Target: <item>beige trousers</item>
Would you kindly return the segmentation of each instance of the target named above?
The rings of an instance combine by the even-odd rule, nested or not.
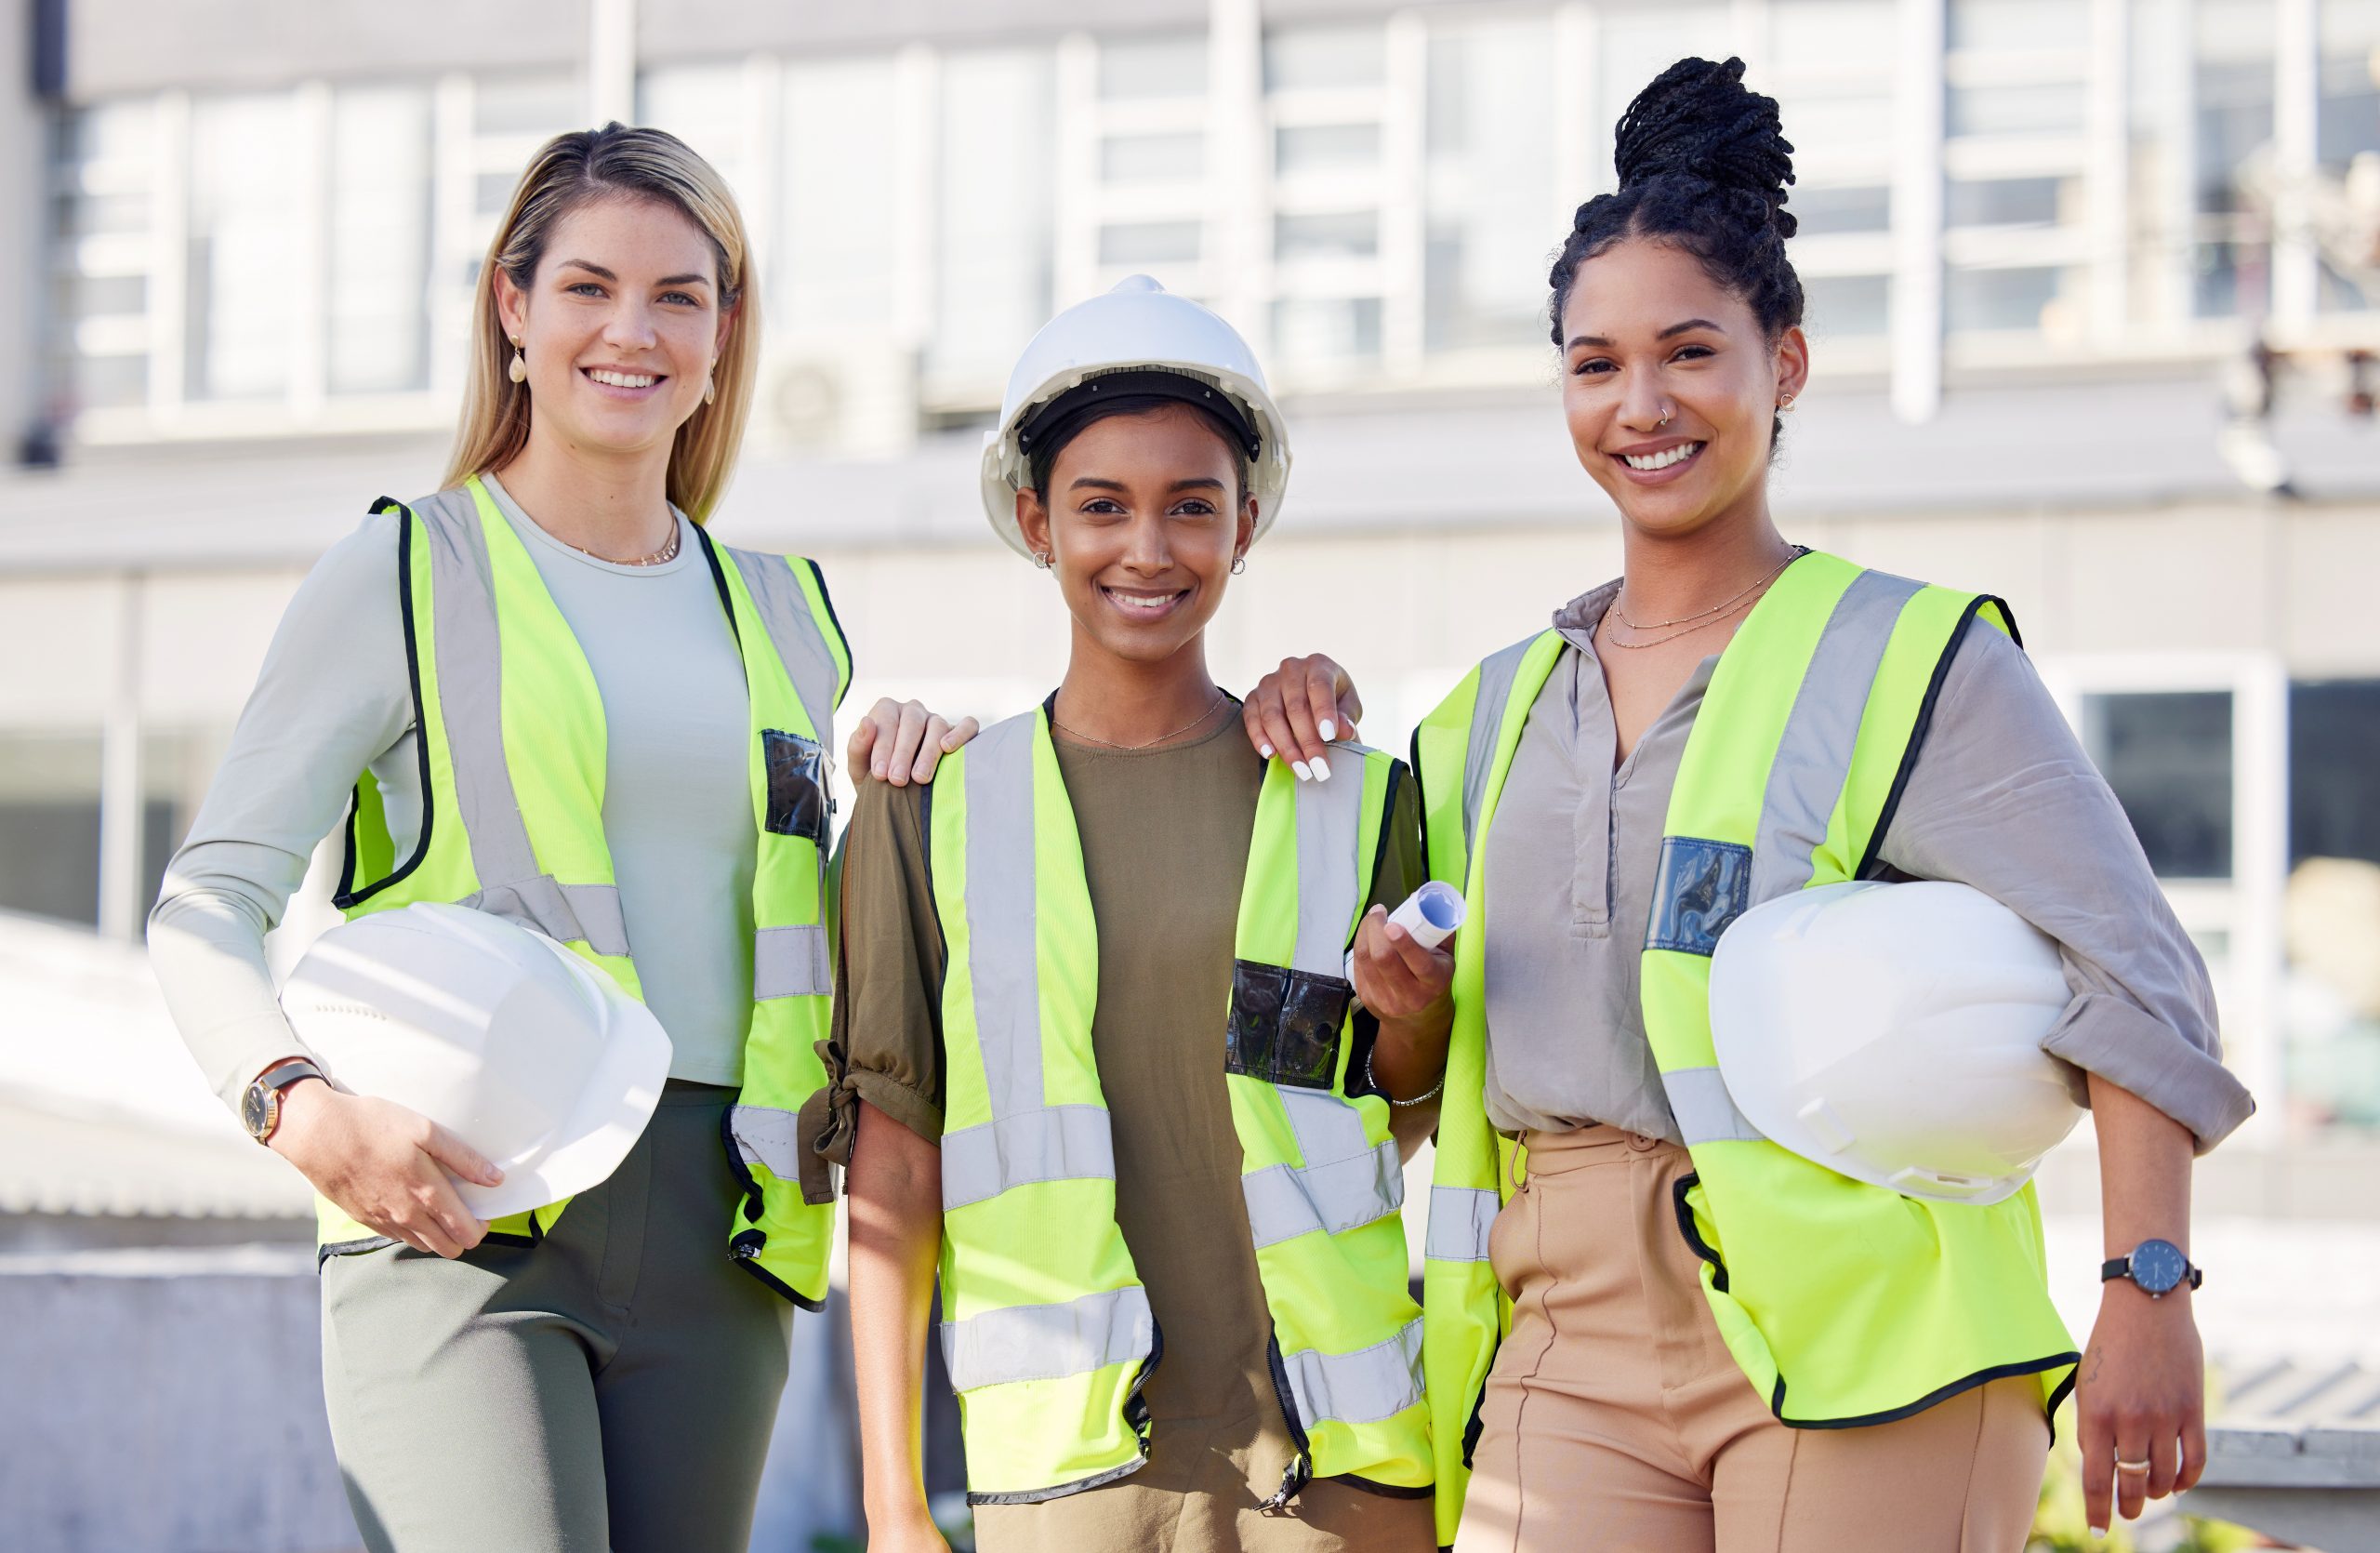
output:
[[[1792,1429],[1778,1422],[1726,1351],[1699,1286],[1698,1260],[1677,1226],[1673,1184],[1692,1168],[1686,1149],[1602,1125],[1565,1134],[1530,1134],[1527,1181],[1494,1224],[1491,1265],[1516,1308],[1489,1379],[1457,1553],[2021,1553],[2035,1507],[2050,1438],[2036,1380],[2027,1376],[1990,1382],[1895,1423],[1847,1429]]]

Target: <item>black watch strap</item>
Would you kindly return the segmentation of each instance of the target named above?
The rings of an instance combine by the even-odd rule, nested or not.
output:
[[[2132,1274],[2132,1256],[2128,1254],[2102,1262],[2099,1277],[2103,1282],[2130,1278]],[[2186,1263],[2184,1281],[2193,1292],[2202,1286],[2205,1271],[2194,1264]]]

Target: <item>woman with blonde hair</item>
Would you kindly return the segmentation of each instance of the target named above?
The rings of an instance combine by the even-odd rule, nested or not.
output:
[[[441,490],[410,505],[385,500],[316,566],[290,604],[218,776],[151,918],[153,962],[194,1057],[256,1136],[304,1173],[320,1195],[325,1388],[335,1443],[360,1529],[373,1549],[742,1548],[788,1361],[789,1306],[823,1300],[831,1189],[791,1154],[790,1114],[825,1077],[812,1046],[826,1030],[825,754],[851,658],[814,563],[724,548],[702,529],[730,476],[750,407],[760,307],[741,216],[717,172],[668,133],[616,126],[556,137],[531,162],[477,281],[472,364],[454,458]],[[642,998],[670,1037],[669,1082],[639,1141],[607,1180],[564,1202],[483,1224],[448,1177],[492,1185],[499,1174],[469,1146],[404,1108],[329,1082],[278,1006],[262,944],[344,807],[347,854],[336,902],[350,916],[424,901],[476,905],[580,949]],[[852,737],[849,758],[897,785],[924,779],[973,729],[882,701]]]

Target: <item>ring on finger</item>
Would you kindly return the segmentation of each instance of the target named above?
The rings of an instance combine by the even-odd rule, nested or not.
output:
[[[2130,1462],[2119,1457],[2114,1464],[2115,1469],[2120,1474],[2145,1476],[2152,1470],[2152,1464],[2149,1461]]]

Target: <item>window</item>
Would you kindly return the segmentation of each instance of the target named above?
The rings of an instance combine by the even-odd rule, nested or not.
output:
[[[2233,796],[2232,697],[2226,691],[2101,693],[2086,696],[2083,704],[2083,743],[2122,805],[2156,873],[2163,880],[2228,880],[2233,873]]]
[[[149,300],[156,124],[150,102],[100,103],[60,120],[52,155],[53,317],[58,320],[56,372],[71,409],[132,406],[145,403],[148,392],[150,335]]]
[[[986,384],[994,399],[1015,355],[1050,314],[1052,286],[1053,60],[1045,50],[1007,49],[949,55],[942,63],[935,325],[925,352],[929,374],[946,392],[975,399]]]
[[[96,926],[99,909],[100,741],[95,735],[13,732],[0,735],[0,909],[36,914]]]
[[[430,107],[427,92],[418,88],[340,89],[332,109],[328,352],[329,386],[333,392],[395,392],[428,388],[428,286],[431,232]]]
[[[1204,174],[1205,136],[1195,131],[1151,134],[1122,134],[1104,137],[1101,145],[1100,176],[1104,183],[1196,183]]]
[[[2323,0],[2319,14],[2320,42],[2317,153],[2326,174],[2345,177],[2360,158],[2368,169],[2358,176],[2380,180],[2380,8],[2368,0]],[[2328,310],[2348,310],[2380,306],[2380,299],[2348,277],[2351,255],[2324,253],[2320,304]]]
[[[1385,35],[1378,26],[1334,26],[1281,30],[1267,35],[1264,46],[1264,75],[1268,91],[1282,91],[1380,86],[1386,76]]]
[[[1274,285],[1272,356],[1291,378],[1306,368],[1329,374],[1379,356],[1382,299],[1381,206],[1385,192],[1386,35],[1382,24],[1292,27],[1267,33],[1263,48],[1272,131]]]
[[[1127,101],[1202,97],[1208,91],[1208,46],[1204,33],[1126,37],[1101,41],[1097,76],[1098,96],[1104,101]]]
[[[2199,0],[2195,7],[2196,199],[2195,310],[2200,316],[2225,316],[2261,312],[2268,303],[2264,262],[2268,238],[2266,221],[2241,186],[2241,176],[2252,156],[2270,142],[2274,128],[2274,23],[2266,0]]]
[[[188,330],[186,392],[195,399],[257,399],[284,395],[288,392],[296,325],[289,283],[289,269],[304,250],[299,216],[304,192],[297,186],[302,165],[295,152],[298,125],[294,98],[284,92],[203,100],[193,102],[188,160],[190,202],[187,246]]]
[[[2380,680],[2296,682],[2289,689],[2290,862],[2319,856],[2352,857],[2380,865]],[[2380,960],[2380,936],[2373,940],[2374,958]]]
[[[1153,266],[1197,263],[1200,250],[1201,228],[1197,221],[1164,221],[1110,224],[1100,230],[1099,260],[1103,266],[1136,268]]]
[[[1804,278],[1805,326],[1810,333],[1824,338],[1880,337],[1887,330],[1888,319],[1889,280],[1884,275],[1811,276]]]
[[[2300,1122],[2380,1129],[2380,806],[2373,803],[2373,773],[2380,770],[2380,680],[2301,682],[2290,686],[2290,877],[2284,906],[2286,1060],[2291,1101]]]
[[[1541,339],[1546,251],[1557,238],[1562,192],[1555,189],[1555,58],[1552,23],[1540,18],[1514,18],[1433,29],[1428,43],[1425,108],[1425,182],[1424,332],[1427,350],[1523,346]]]
[[[782,207],[789,216],[780,226],[773,276],[783,281],[777,295],[767,300],[767,327],[795,340],[887,338],[895,323],[899,191],[892,129],[883,107],[897,99],[892,61],[879,57],[790,66],[785,74]],[[833,212],[832,219],[810,219],[818,212]]]

